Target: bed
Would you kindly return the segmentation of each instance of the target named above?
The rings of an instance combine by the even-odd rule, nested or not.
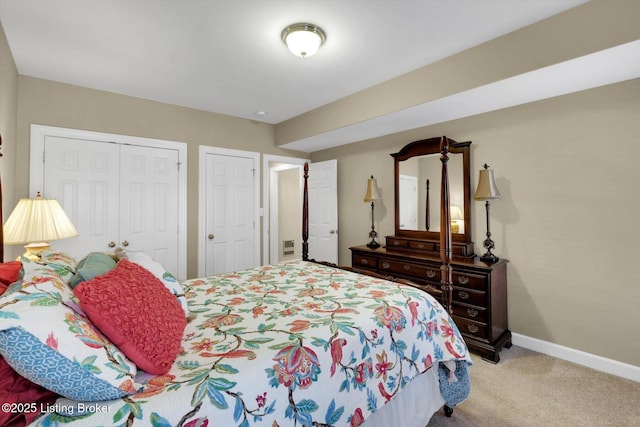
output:
[[[37,261],[22,260],[21,277],[0,298],[0,354],[17,379],[26,381],[30,392],[17,399],[8,389],[0,390],[3,401],[0,424],[46,426],[62,425],[217,426],[424,426],[434,412],[443,407],[448,414],[468,396],[470,356],[460,333],[450,317],[450,270],[446,269],[447,246],[444,234],[442,305],[430,295],[405,283],[308,259],[308,211],[305,168],[305,185],[303,217],[303,259],[179,283],[156,261],[140,253],[90,254],[78,261],[61,252],[48,251]],[[443,176],[446,176],[446,138],[443,138]],[[444,223],[450,215],[443,211]]]

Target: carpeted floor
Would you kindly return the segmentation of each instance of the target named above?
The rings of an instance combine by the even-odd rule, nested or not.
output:
[[[513,426],[522,427],[555,426],[640,426],[640,383],[607,374],[519,347],[514,346],[501,352],[501,363],[491,364],[474,355],[471,370],[471,380],[472,390],[469,398],[455,409],[451,418],[446,418],[442,410],[437,411],[426,427],[455,426]]]

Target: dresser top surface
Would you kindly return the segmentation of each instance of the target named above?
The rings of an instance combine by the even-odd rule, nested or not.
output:
[[[375,256],[388,256],[410,260],[419,261],[428,261],[436,263],[440,263],[441,261],[440,257],[420,254],[416,251],[391,250],[387,250],[386,247],[381,247],[377,249],[372,249],[364,245],[359,246],[350,247],[350,250],[368,254]],[[454,258],[450,261],[452,265],[457,266],[467,267],[491,270],[496,268],[509,262],[507,259],[501,259],[492,265],[481,260],[479,256],[475,256],[470,258]]]

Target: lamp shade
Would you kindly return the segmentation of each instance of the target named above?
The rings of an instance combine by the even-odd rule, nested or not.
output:
[[[476,191],[474,195],[474,199],[479,201],[490,200],[500,200],[501,196],[496,186],[493,171],[489,166],[485,164],[483,169],[479,170],[479,178],[478,185]]]
[[[57,200],[53,199],[43,199],[39,192],[35,199],[21,199],[9,217],[4,225],[4,238],[5,244],[11,245],[18,244],[24,244],[34,242],[45,242],[67,238],[74,237],[78,235],[77,231],[66,214],[64,210]]]
[[[453,205],[452,205],[450,209],[450,212],[451,220],[462,220],[464,219],[461,208],[459,206]]]
[[[364,197],[364,202],[373,202],[381,200],[381,198],[377,190],[377,183],[376,179],[372,176],[368,180],[366,193]]]
[[[290,25],[283,30],[281,34],[282,40],[292,53],[297,56],[305,58],[312,56],[318,51],[321,45],[325,42],[326,38],[324,31],[319,27],[315,25],[306,23],[299,23]]]

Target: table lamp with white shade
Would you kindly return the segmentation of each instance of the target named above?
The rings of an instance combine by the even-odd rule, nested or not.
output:
[[[22,256],[34,260],[39,258],[39,253],[50,248],[48,242],[77,236],[78,232],[60,204],[56,199],[44,199],[38,191],[35,199],[20,199],[18,203],[4,225],[4,244],[9,245],[25,244],[26,251]]]

